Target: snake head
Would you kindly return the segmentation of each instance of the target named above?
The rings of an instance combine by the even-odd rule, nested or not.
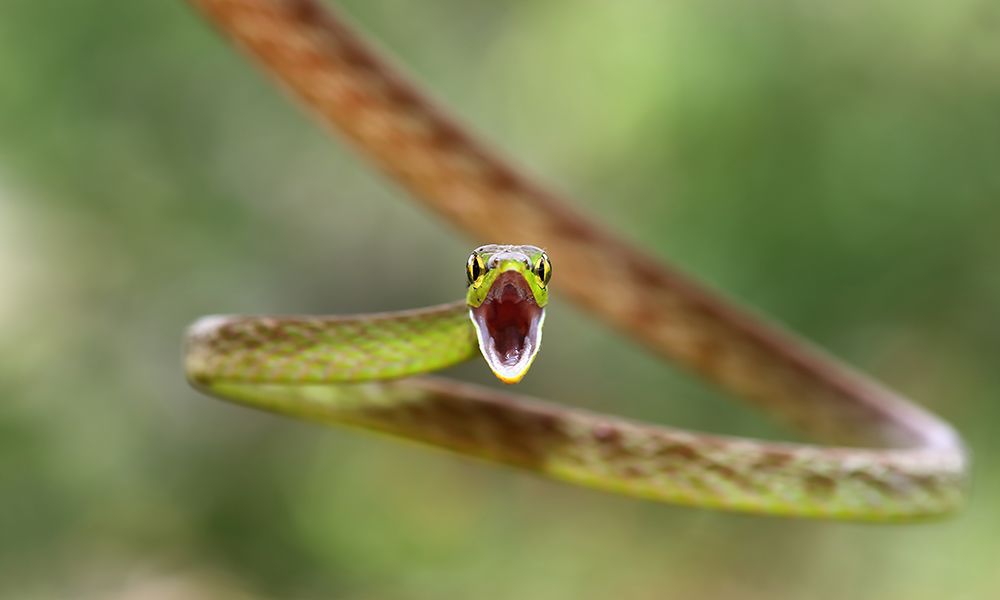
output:
[[[551,276],[551,263],[543,250],[534,246],[488,245],[476,249],[470,256],[466,267],[469,284],[467,299],[471,319],[475,327],[481,353],[495,375],[505,383],[513,384],[521,380],[529,368],[540,346],[545,307],[548,301],[548,283]]]

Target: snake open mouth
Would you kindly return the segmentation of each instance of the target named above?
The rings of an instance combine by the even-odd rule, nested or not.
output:
[[[544,317],[544,309],[538,305],[528,284],[522,275],[515,271],[506,271],[497,277],[480,307],[470,307],[471,316],[477,332],[480,349],[487,362],[497,377],[506,383],[516,383],[524,376],[539,348]]]

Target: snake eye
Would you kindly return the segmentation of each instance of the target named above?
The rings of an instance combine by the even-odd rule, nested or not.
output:
[[[480,254],[476,253],[472,253],[469,258],[467,265],[467,275],[469,284],[476,288],[482,283],[482,278],[486,270],[484,262]]]
[[[542,283],[543,286],[548,284],[548,283],[551,278],[551,263],[545,254],[541,254],[538,258],[535,263],[533,271],[538,278]]]

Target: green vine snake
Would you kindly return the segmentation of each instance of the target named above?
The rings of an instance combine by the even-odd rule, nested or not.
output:
[[[302,101],[414,195],[470,235],[496,241],[527,241],[542,246],[486,246],[472,253],[466,266],[470,281],[465,301],[399,313],[335,317],[299,316],[231,316],[202,318],[190,328],[186,342],[185,370],[194,386],[220,398],[308,420],[367,428],[529,470],[561,480],[643,498],[697,506],[781,515],[877,521],[905,521],[946,514],[962,503],[969,460],[960,437],[947,423],[798,339],[699,286],[572,209],[569,203],[532,181],[466,132],[384,61],[345,21],[312,0],[192,0],[218,27],[252,55]],[[651,349],[769,411],[827,445],[790,444],[704,434],[623,419],[424,375],[480,354],[499,379],[512,383],[524,375],[539,347],[552,267],[550,255],[559,271],[551,283],[565,296]]]

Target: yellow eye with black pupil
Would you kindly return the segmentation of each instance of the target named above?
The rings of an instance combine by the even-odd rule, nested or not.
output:
[[[467,265],[467,270],[468,282],[474,287],[478,287],[481,283],[482,276],[485,272],[485,265],[482,258],[479,254],[473,253],[469,258]]]
[[[543,285],[547,285],[551,277],[551,263],[544,254],[537,258],[533,271],[536,275]]]

